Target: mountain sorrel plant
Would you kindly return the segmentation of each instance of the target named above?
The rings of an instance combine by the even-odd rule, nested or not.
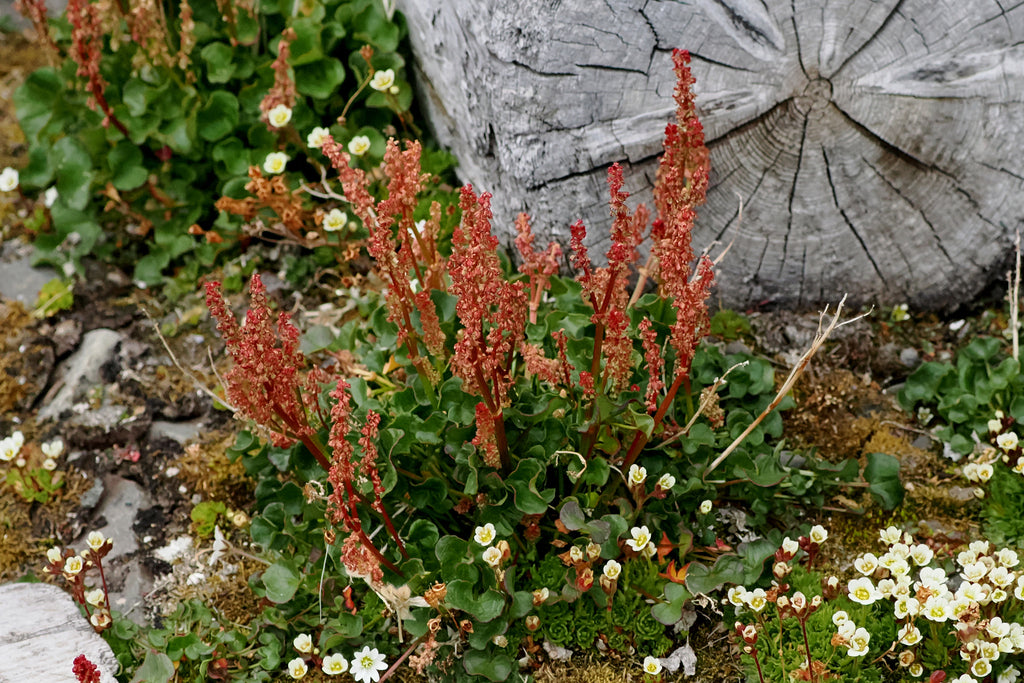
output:
[[[45,204],[48,220],[36,234],[37,259],[72,268],[88,253],[133,266],[136,281],[158,284],[168,263],[186,255],[207,268],[219,253],[255,236],[285,237],[309,248],[322,243],[313,224],[296,235],[288,216],[278,216],[260,229],[250,222],[246,231],[226,213],[218,221],[213,201],[221,195],[241,199],[251,166],[260,166],[273,154],[287,159],[293,188],[260,195],[271,207],[284,208],[283,196],[317,175],[307,160],[307,131],[329,130],[340,139],[362,138],[370,142],[363,156],[373,164],[384,151],[384,131],[415,130],[409,112],[413,90],[403,78],[405,62],[397,50],[404,30],[401,18],[386,13],[377,0],[316,0],[309,2],[180,2],[71,0],[64,17],[47,21],[42,0],[27,0],[20,4],[44,40],[53,45],[62,64],[33,72],[15,95],[16,112],[29,144],[29,164],[20,173],[25,191],[57,191]],[[195,279],[195,266],[185,274]]]
[[[552,659],[595,647],[648,659],[642,668],[655,677],[679,634],[685,606],[695,593],[710,593],[725,581],[755,582],[776,545],[764,539],[731,547],[721,537],[714,506],[744,506],[749,524],[762,525],[770,513],[791,514],[791,493],[823,503],[822,482],[857,477],[857,463],[822,464],[810,457],[800,471],[779,462],[781,420],[775,411],[748,430],[774,396],[774,374],[769,363],[696,346],[707,327],[706,297],[712,278],[710,261],[701,256],[694,268],[689,233],[707,185],[707,157],[693,105],[687,53],[676,52],[677,120],[666,129],[666,154],[659,170],[651,256],[644,269],[659,291],[645,294],[633,279],[650,216],[646,208],[628,209],[621,168],[609,169],[612,243],[602,267],[590,261],[582,224],[573,225],[570,245],[579,276],[575,281],[555,274],[559,247],[536,250],[526,216],[517,220],[522,267],[513,277],[504,269],[491,228],[490,196],[463,187],[449,250],[442,242],[444,210],[419,200],[427,179],[420,166],[421,145],[388,141],[380,170],[370,172],[327,131],[316,140],[341,181],[341,193],[322,180],[330,210],[354,215],[362,224],[385,291],[358,304],[364,317],[344,324],[335,342],[320,346],[340,362],[312,371],[298,353],[298,334],[286,318],[273,327],[259,276],[252,277],[253,308],[239,327],[213,283],[207,298],[236,365],[226,376],[228,402],[271,434],[271,447],[244,433],[234,451],[258,482],[251,534],[271,566],[250,584],[273,605],[258,627],[268,642],[266,671],[318,666],[316,657],[283,656],[279,644],[303,632],[325,653],[373,647],[391,663],[382,680],[406,661],[418,671],[456,679],[477,675],[500,682]],[[723,481],[705,481],[701,476],[720,450],[750,431],[722,467]]]

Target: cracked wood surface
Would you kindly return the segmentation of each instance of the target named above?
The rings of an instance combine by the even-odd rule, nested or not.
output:
[[[45,584],[13,583],[0,586],[0,683],[75,683],[78,679],[72,674],[74,658],[83,653],[100,669],[102,683],[116,683],[113,672],[117,670],[116,660],[110,647],[81,614],[70,596],[58,587]]]
[[[541,238],[568,242],[568,224],[580,217],[587,224],[595,250],[606,248],[609,222],[604,177],[609,164],[622,161],[633,198],[648,203],[665,123],[672,115],[671,49],[689,48],[713,168],[708,203],[700,210],[694,243],[698,249],[716,240],[734,245],[719,268],[719,295],[730,305],[811,305],[841,297],[942,309],[970,299],[1007,268],[1014,231],[1024,224],[1024,1],[973,0],[399,0],[407,16],[427,113],[440,140],[457,154],[461,179],[494,194],[495,226],[510,244],[515,212],[528,211]]]

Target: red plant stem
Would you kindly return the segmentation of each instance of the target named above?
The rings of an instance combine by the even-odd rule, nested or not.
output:
[[[410,557],[399,535],[396,530],[390,517],[387,513],[382,502],[378,500],[379,506],[378,510],[381,514],[388,532],[395,541],[400,553],[407,559]]]
[[[813,668],[806,627],[806,620],[802,618],[799,619],[805,645],[805,650],[807,659],[808,673],[809,679],[811,683],[815,683],[816,679]]]
[[[660,404],[658,409],[654,417],[654,424],[651,432],[660,425],[669,407],[673,401],[680,386],[690,378],[684,373],[679,373]],[[637,431],[623,464],[623,468],[627,468],[634,463],[639,454],[650,439],[641,431]]]
[[[106,100],[101,88],[93,86],[92,82],[90,84],[93,95],[96,99],[98,104],[107,118],[126,138],[130,139],[129,133],[125,126],[121,123],[113,112]]]
[[[492,417],[494,425],[496,443],[499,453],[502,471],[507,472],[510,468],[510,458],[502,411],[499,407],[497,414]]]
[[[384,683],[412,653],[422,642],[428,638],[429,633],[421,636],[414,641],[409,647],[390,667],[380,678],[380,683]]]
[[[758,673],[760,683],[765,683],[764,677],[757,653],[757,649],[752,649],[751,653],[755,663]]]
[[[99,556],[94,552],[96,565],[99,570],[104,593],[105,602],[108,611],[110,610],[109,597],[109,593],[105,577],[105,573],[102,566],[102,562]]]

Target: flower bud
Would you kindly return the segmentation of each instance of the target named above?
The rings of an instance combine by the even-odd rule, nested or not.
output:
[[[773,564],[773,576],[780,581],[786,577],[791,572],[791,568],[787,562],[781,561]]]
[[[532,632],[537,630],[540,626],[540,618],[535,615],[528,615],[525,620],[525,625],[527,629]]]
[[[447,590],[445,582],[437,582],[427,590],[423,597],[430,607],[437,609],[440,603],[445,599]]]
[[[543,587],[532,592],[533,606],[541,606],[546,602],[550,594],[548,587]]]

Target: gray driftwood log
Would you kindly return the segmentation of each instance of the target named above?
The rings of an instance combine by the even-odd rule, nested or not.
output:
[[[530,212],[542,237],[568,242],[568,224],[582,217],[600,248],[607,236],[605,169],[616,160],[626,165],[627,189],[648,203],[664,125],[671,115],[671,49],[679,46],[692,52],[698,103],[711,151],[711,187],[707,204],[699,213],[695,249],[716,241],[734,244],[719,269],[719,294],[731,305],[820,303],[850,292],[851,298],[941,309],[969,299],[1006,270],[1014,231],[1024,227],[1024,3],[986,0],[403,0],[428,116],[439,137],[460,159],[460,178],[494,194],[496,225],[509,237],[515,212]]]

